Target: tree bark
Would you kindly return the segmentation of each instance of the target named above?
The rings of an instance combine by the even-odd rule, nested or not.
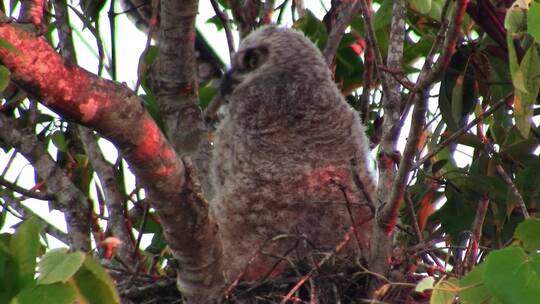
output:
[[[4,22],[0,26],[0,38],[12,45],[17,51],[0,47],[0,60],[11,72],[12,80],[23,89],[35,96],[45,105],[59,114],[94,129],[117,146],[144,187],[153,207],[159,215],[165,237],[173,255],[178,261],[181,270],[178,276],[180,289],[186,297],[194,302],[205,303],[218,296],[223,280],[221,269],[221,249],[214,220],[209,215],[207,202],[202,198],[198,184],[190,166],[186,167],[144,108],[141,101],[133,92],[123,85],[100,78],[63,60],[44,39],[22,29],[17,24]]]

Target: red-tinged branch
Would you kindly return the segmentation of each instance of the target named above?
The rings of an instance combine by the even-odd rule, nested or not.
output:
[[[41,25],[46,1],[44,0],[22,0],[21,3],[22,5],[20,15],[18,19],[19,22],[31,23],[40,29]]]
[[[459,0],[445,39],[440,56],[432,66],[427,59],[420,73],[417,83],[411,96],[414,107],[408,139],[399,166],[398,171],[391,190],[388,202],[382,211],[378,221],[381,226],[385,228],[388,234],[392,233],[396,223],[400,206],[405,192],[406,185],[413,163],[418,151],[418,145],[425,123],[425,119],[429,97],[429,90],[440,74],[448,64],[452,55],[454,54],[458,40],[460,35],[468,0]],[[427,57],[431,57],[432,53]]]
[[[182,271],[179,277],[182,291],[189,298],[208,298],[217,294],[223,279],[220,271],[221,255],[220,243],[217,238],[217,226],[209,216],[207,203],[201,198],[195,177],[186,168],[164,136],[144,108],[140,99],[125,86],[98,77],[82,69],[64,61],[43,39],[21,29],[16,24],[8,23],[0,26],[0,38],[14,46],[18,52],[0,48],[0,60],[12,73],[12,80],[28,92],[38,97],[44,104],[64,117],[74,120],[94,129],[117,146],[144,187],[148,196],[159,216],[167,242]]]
[[[326,45],[323,51],[323,55],[328,65],[332,66],[334,61],[339,44],[343,36],[346,29],[349,25],[353,18],[357,13],[360,9],[361,4],[360,3],[361,0],[355,1],[349,1],[338,4],[336,9],[338,11],[335,22],[329,21],[334,24],[332,24]]]
[[[475,265],[477,261],[479,250],[480,241],[481,239],[483,226],[485,218],[490,202],[489,195],[486,194],[478,203],[475,218],[472,225],[471,229],[472,233],[471,238],[464,261],[464,269],[470,272]]]

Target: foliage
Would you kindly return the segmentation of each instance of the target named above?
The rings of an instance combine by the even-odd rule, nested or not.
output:
[[[44,254],[44,248],[40,241],[40,234],[43,226],[41,221],[35,217],[31,217],[18,226],[14,234],[2,234],[0,240],[0,302],[13,304],[36,303],[121,303],[118,294],[110,277],[96,259],[90,255],[78,251],[70,252],[64,248],[51,250]]]

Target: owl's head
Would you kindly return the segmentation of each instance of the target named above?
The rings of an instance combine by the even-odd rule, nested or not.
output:
[[[289,89],[301,85],[306,92],[314,90],[324,84],[334,85],[330,71],[318,48],[302,33],[295,30],[269,25],[260,28],[254,31],[241,42],[238,50],[232,58],[231,67],[222,78],[219,91],[207,110],[205,116],[209,125],[213,125],[217,119],[217,111],[222,104],[228,103],[229,97],[242,91],[243,96],[253,94],[245,90],[272,92],[271,89],[281,90],[280,86],[286,85]],[[253,98],[260,100],[261,96]]]
[[[295,30],[270,25],[259,28],[246,37],[241,43],[238,50],[233,56],[230,69],[223,78],[220,89],[220,93],[224,96],[231,94],[238,85],[255,77],[266,74],[278,75],[276,74],[286,75],[288,80],[294,79],[305,80],[307,76],[311,79],[315,78],[331,80],[331,74],[320,52],[313,43],[306,38],[304,34]]]

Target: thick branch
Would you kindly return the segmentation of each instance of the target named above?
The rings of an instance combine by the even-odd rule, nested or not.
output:
[[[395,177],[396,171],[395,163],[391,156],[396,149],[400,129],[399,124],[401,112],[401,84],[389,73],[383,71],[379,68],[382,63],[380,51],[374,43],[374,36],[371,21],[365,18],[371,14],[367,8],[363,9],[365,15],[364,19],[370,38],[371,48],[370,46],[371,53],[375,54],[375,58],[377,63],[378,73],[381,77],[384,92],[383,102],[384,116],[382,128],[382,140],[380,146],[381,151],[378,158],[379,168],[379,177],[377,191],[376,219],[379,218],[379,214],[382,210],[382,203],[388,201],[390,193],[388,191],[391,187]],[[391,27],[387,58],[386,62],[390,69],[400,69],[403,56],[403,52],[405,33],[405,20],[407,8],[407,4],[405,0],[395,0],[393,7],[393,15]],[[387,235],[387,231],[378,225],[378,221],[375,219],[373,230],[370,264],[370,269],[375,272],[380,273],[386,273],[389,268],[387,261],[391,251],[391,238]],[[359,2],[365,3],[364,0],[359,0]]]
[[[160,107],[160,113],[165,123],[167,136],[178,154],[184,156],[191,156],[194,160],[203,182],[203,186],[207,196],[211,197],[210,183],[207,178],[208,174],[208,165],[210,157],[210,145],[202,117],[202,112],[199,106],[196,57],[194,44],[196,35],[194,25],[198,2],[194,0],[175,1],[171,0],[161,1],[159,36],[159,53],[152,74],[152,86]]]
[[[11,70],[13,80],[28,91],[38,96],[48,107],[62,115],[93,128],[116,145],[123,154],[135,174],[141,182],[160,218],[165,237],[172,252],[181,267],[181,288],[186,296],[194,298],[198,296],[209,297],[215,295],[223,278],[220,271],[221,253],[217,235],[217,227],[212,219],[208,215],[208,205],[202,200],[194,198],[198,195],[190,174],[188,177],[185,167],[150,116],[145,110],[140,99],[125,86],[98,77],[82,69],[65,62],[43,39],[21,29],[13,23],[5,23],[0,28],[0,37],[20,51],[14,52],[4,48],[0,49],[0,61]],[[8,134],[12,128],[8,128],[0,134]]]

